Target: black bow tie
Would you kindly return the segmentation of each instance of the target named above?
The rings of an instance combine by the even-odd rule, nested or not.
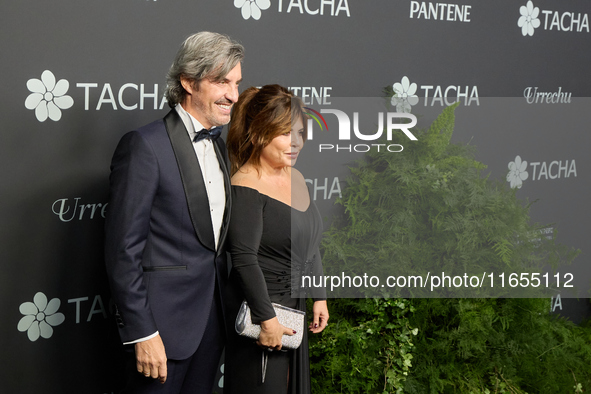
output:
[[[222,130],[222,126],[218,126],[209,130],[205,129],[203,129],[197,133],[193,140],[193,142],[197,142],[207,138],[213,141],[215,141],[221,134]]]

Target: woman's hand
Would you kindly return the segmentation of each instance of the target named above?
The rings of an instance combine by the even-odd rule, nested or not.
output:
[[[280,324],[276,316],[274,318],[261,322],[261,332],[258,340],[256,344],[266,349],[281,350],[282,344],[282,336],[287,335],[292,336],[297,332]]]
[[[328,318],[329,320],[329,315],[327,305],[327,300],[321,301],[315,301],[313,305],[313,320],[309,326],[309,330],[313,333],[319,333],[323,331],[327,324]]]

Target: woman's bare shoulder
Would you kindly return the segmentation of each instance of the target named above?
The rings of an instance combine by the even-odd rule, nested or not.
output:
[[[260,178],[258,172],[254,168],[245,165],[238,170],[231,178],[231,184],[237,186],[241,186],[253,188],[258,190],[260,182]]]
[[[291,178],[292,186],[298,188],[306,188],[306,181],[302,173],[293,167],[291,173]]]
[[[291,170],[291,176],[293,180],[302,181],[306,182],[305,181],[305,179],[301,172],[295,168],[292,167]]]

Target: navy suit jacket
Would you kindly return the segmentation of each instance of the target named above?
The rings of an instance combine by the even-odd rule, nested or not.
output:
[[[164,118],[123,136],[114,154],[111,165],[109,207],[106,219],[105,259],[122,342],[130,342],[150,335],[158,331],[162,337],[168,359],[185,359],[195,352],[203,336],[214,297],[218,297],[224,287],[227,274],[225,243],[231,205],[230,201],[231,189],[226,149],[221,137],[213,144],[224,175],[226,195],[226,207],[218,246],[216,250],[207,195],[200,167],[189,134],[175,109]]]

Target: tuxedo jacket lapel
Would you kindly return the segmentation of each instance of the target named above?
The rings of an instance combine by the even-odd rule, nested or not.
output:
[[[219,245],[223,245],[226,237],[231,213],[231,191],[230,168],[228,157],[223,139],[220,137],[213,144],[221,168],[224,175],[225,191],[226,202],[224,216],[220,232]],[[221,251],[223,248],[219,248]]]
[[[164,121],[167,132],[169,136],[176,159],[178,165],[192,223],[199,241],[206,247],[214,251],[216,250],[208,199],[207,193],[202,174],[201,169],[188,133],[180,117],[174,109],[165,116]]]

